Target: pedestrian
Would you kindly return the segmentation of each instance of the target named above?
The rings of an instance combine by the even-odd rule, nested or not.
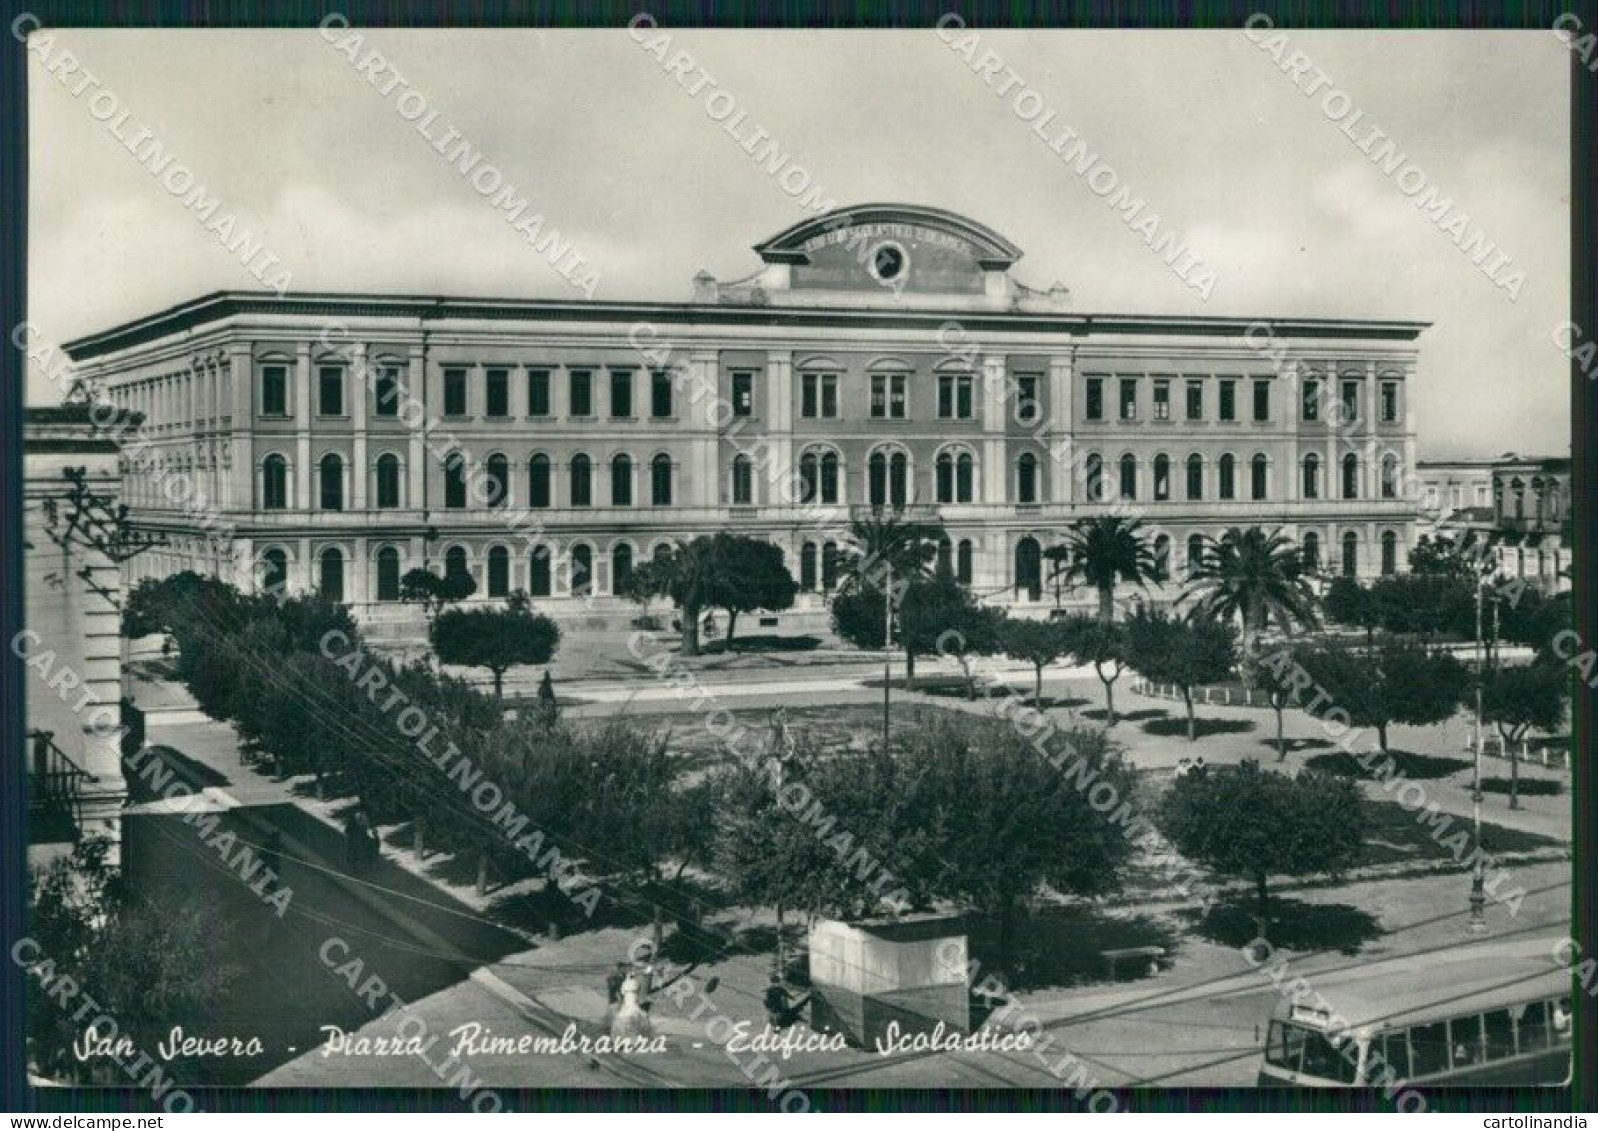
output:
[[[764,996],[764,1001],[770,1027],[779,1031],[788,1028],[798,1020],[811,995],[807,993],[796,1002],[792,1001],[786,986],[777,974],[772,974]]]

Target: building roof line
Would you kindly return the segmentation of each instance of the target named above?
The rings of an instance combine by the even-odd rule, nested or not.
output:
[[[581,321],[649,317],[677,323],[794,325],[833,324],[914,326],[955,320],[976,327],[1059,331],[1087,335],[1095,333],[1181,333],[1237,336],[1262,326],[1278,337],[1361,337],[1413,341],[1432,324],[1428,321],[1404,320],[1303,318],[1022,311],[1011,308],[896,308],[889,306],[750,306],[644,300],[600,300],[428,295],[358,292],[288,292],[220,290],[67,342],[62,347],[73,361],[83,361],[240,314],[300,313],[429,319],[561,316]]]

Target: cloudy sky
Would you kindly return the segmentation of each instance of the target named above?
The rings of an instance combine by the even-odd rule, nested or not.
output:
[[[672,36],[837,202],[906,201],[945,207],[987,223],[1027,251],[1015,273],[1036,287],[1062,280],[1080,311],[1429,319],[1417,398],[1423,455],[1568,451],[1567,363],[1550,339],[1568,309],[1568,52],[1550,33],[1293,33],[1293,40],[1410,158],[1527,277],[1513,302],[1242,33],[984,33],[1003,58],[1218,275],[1208,303],[1181,282],[931,30],[911,32],[681,32]],[[123,136],[145,127],[285,263],[296,289],[567,297],[573,290],[317,32],[59,32],[54,49],[68,48],[130,115]],[[758,263],[748,246],[806,215],[705,112],[623,30],[570,32],[404,32],[367,35],[440,117],[474,143],[594,265],[600,298],[684,299],[696,270],[738,278]],[[261,285],[112,135],[85,93],[75,96],[35,58],[30,68],[30,318],[42,340],[58,342],[211,291]],[[28,400],[54,400],[54,386],[35,372]]]

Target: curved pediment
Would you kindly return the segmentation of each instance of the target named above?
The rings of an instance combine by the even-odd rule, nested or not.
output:
[[[983,271],[1005,270],[1024,254],[1018,247],[983,224],[945,210],[918,205],[883,203],[842,208],[801,221],[753,247],[765,262],[808,265],[828,249],[882,241],[902,245],[906,242],[963,256]]]

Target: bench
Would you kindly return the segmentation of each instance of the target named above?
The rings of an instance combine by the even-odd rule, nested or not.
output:
[[[1126,959],[1147,960],[1149,964],[1148,972],[1151,976],[1159,973],[1159,960],[1167,955],[1165,948],[1158,946],[1137,947],[1105,950],[1100,952],[1107,965],[1108,976],[1111,980],[1115,980],[1118,963]]]

